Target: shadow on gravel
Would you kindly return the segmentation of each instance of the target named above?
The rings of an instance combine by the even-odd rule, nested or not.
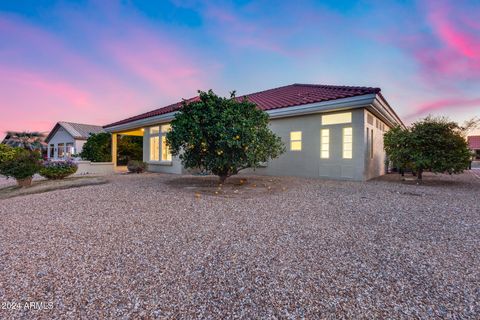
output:
[[[456,175],[440,174],[435,174],[428,172],[424,174],[423,179],[419,184],[416,177],[410,174],[407,174],[403,177],[399,174],[394,173],[385,175],[371,180],[372,181],[378,181],[389,182],[395,184],[416,186],[415,185],[421,186],[438,187],[448,187],[469,188],[480,188],[480,179],[476,179],[470,172],[466,171],[464,173]]]
[[[271,195],[278,193],[287,191],[291,184],[286,183],[283,178],[275,177],[245,176],[236,176],[228,178],[224,184],[220,184],[217,177],[211,176],[183,176],[165,181],[165,184],[172,187],[193,193],[197,197],[204,195],[228,197],[249,198]]]

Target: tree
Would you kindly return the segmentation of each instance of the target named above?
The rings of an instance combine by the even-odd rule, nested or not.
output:
[[[17,147],[33,151],[36,150],[42,152],[46,150],[46,144],[44,143],[45,135],[39,132],[32,132],[24,131],[20,132],[12,131],[8,131],[4,140],[4,143],[12,147]]]
[[[109,133],[101,132],[103,133],[91,134],[83,146],[82,151],[80,155],[82,159],[94,162],[108,162],[112,161],[111,152],[111,134]]]
[[[392,161],[396,161],[402,168],[409,167],[417,172],[417,180],[422,180],[422,175],[424,171],[430,171],[436,173],[444,173],[455,174],[463,172],[468,166],[470,159],[470,154],[467,143],[463,135],[464,128],[460,127],[457,123],[450,121],[445,118],[434,118],[430,116],[420,121],[415,123],[409,128],[395,128],[386,133],[384,137],[384,143],[387,154]]]
[[[109,133],[98,133],[96,134],[91,134],[84,145],[80,155],[82,159],[88,160],[94,162],[108,162],[112,161],[111,152],[111,143],[112,135]],[[125,165],[127,164],[129,160],[142,160],[143,156],[143,137],[129,136],[119,136],[117,143],[118,162]]]
[[[184,101],[181,108],[171,123],[171,131],[167,133],[167,143],[173,156],[179,156],[185,168],[197,168],[204,169],[218,176],[221,184],[228,177],[237,174],[240,170],[248,168],[256,168],[262,163],[275,158],[284,152],[285,148],[280,138],[271,131],[268,126],[268,114],[261,110],[254,104],[245,99],[240,100],[235,97],[235,92],[232,93],[230,98],[219,97],[211,91],[205,92],[199,91],[199,100],[188,103]]]

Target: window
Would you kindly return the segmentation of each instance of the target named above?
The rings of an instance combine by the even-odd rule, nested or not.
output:
[[[158,126],[156,127],[151,127],[149,133],[150,131],[150,155],[149,160],[152,161],[159,161],[159,134],[159,128]]]
[[[168,124],[166,125],[162,125],[161,128],[161,138],[162,146],[161,148],[162,152],[161,156],[162,154],[161,160],[164,161],[172,161],[172,157],[167,144],[166,137],[166,133],[171,130],[171,126]]]
[[[67,157],[71,157],[74,153],[74,148],[73,143],[67,143],[66,146],[66,155]]]
[[[171,130],[171,126],[167,123],[166,125],[158,126],[150,128],[150,161],[163,161],[168,162],[172,161],[172,156],[167,145],[166,137],[166,133]]]
[[[322,129],[321,132],[321,153],[320,155],[322,159],[328,159],[329,157],[329,136],[330,130],[328,129]]]
[[[50,144],[49,153],[50,151],[49,156],[50,158],[54,158],[54,151],[55,147],[54,149],[54,144]]]
[[[290,150],[293,151],[301,151],[302,149],[302,132],[300,131],[294,131],[290,132]]]
[[[351,111],[346,113],[341,113],[325,115],[322,115],[322,125],[331,125],[338,124],[351,123],[352,121],[352,115]]]
[[[58,146],[58,158],[63,158],[64,156],[65,150],[64,143],[59,143]]]
[[[374,156],[374,138],[373,136],[374,132],[372,128],[371,131],[371,136],[370,151],[370,156],[372,160]]]
[[[343,158],[346,159],[352,159],[352,150],[353,145],[352,128],[350,127],[345,127],[347,128],[343,128]]]

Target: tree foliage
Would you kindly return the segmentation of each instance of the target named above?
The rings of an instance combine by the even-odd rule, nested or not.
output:
[[[111,152],[111,133],[103,133],[91,134],[83,146],[82,151],[80,155],[82,159],[94,162],[108,162],[112,161]]]
[[[171,123],[172,130],[167,133],[167,142],[173,155],[179,156],[185,168],[198,168],[206,170],[218,176],[222,183],[227,177],[237,174],[241,169],[258,167],[262,163],[275,158],[284,152],[285,148],[280,138],[269,129],[268,122],[268,114],[261,110],[254,104],[245,99],[239,101],[233,92],[230,98],[219,97],[211,91],[205,92],[199,91],[200,99],[189,103],[184,101],[181,108]]]
[[[29,150],[36,150],[42,152],[46,150],[46,146],[43,142],[45,137],[42,133],[38,132],[33,132],[23,131],[19,132],[13,131],[7,131],[6,134],[5,144],[6,144],[12,147],[17,147]]]
[[[112,161],[111,152],[111,143],[112,135],[109,133],[99,133],[95,134],[91,134],[84,145],[80,155],[82,159],[94,162],[108,162]],[[143,156],[143,137],[131,136],[118,136],[117,145],[117,161],[119,165],[127,165],[128,161],[133,160],[142,160]]]
[[[413,170],[417,173],[417,178],[421,180],[423,171],[430,171],[436,173],[445,173],[454,174],[463,172],[468,166],[471,157],[468,146],[463,134],[465,130],[456,123],[444,118],[438,118],[428,117],[407,128],[402,128],[398,127],[394,128],[385,134],[384,139],[384,144],[386,152],[390,160],[401,169],[409,168]]]

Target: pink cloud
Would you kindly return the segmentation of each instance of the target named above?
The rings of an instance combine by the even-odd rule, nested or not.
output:
[[[415,111],[409,114],[404,118],[408,119],[412,119],[420,116],[439,111],[448,109],[452,110],[476,108],[480,109],[480,98],[475,98],[471,99],[467,98],[446,98],[425,103],[418,106]]]

